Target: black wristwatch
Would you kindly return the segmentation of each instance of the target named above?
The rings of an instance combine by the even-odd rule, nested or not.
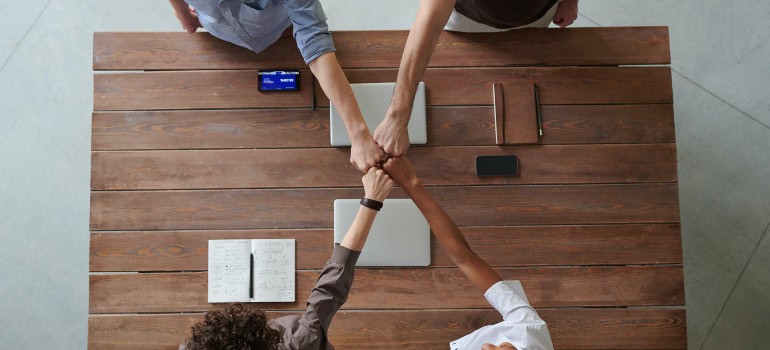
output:
[[[368,208],[378,211],[383,207],[383,202],[378,201],[366,198],[362,198],[360,202],[360,204]]]

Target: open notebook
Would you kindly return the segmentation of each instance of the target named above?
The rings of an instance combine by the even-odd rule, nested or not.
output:
[[[208,303],[233,302],[295,302],[295,239],[237,239],[235,240],[209,240],[208,259]]]

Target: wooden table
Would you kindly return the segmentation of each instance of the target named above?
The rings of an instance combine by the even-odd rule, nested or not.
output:
[[[680,225],[668,31],[665,27],[524,30],[498,34],[442,34],[424,79],[427,89],[429,144],[408,151],[418,174],[463,231],[475,251],[498,270],[505,279],[521,279],[530,301],[548,323],[553,341],[558,349],[686,349],[686,335]],[[321,90],[311,85],[311,76],[291,39],[281,41],[259,55],[200,33],[95,33],[94,44],[94,108],[92,134],[89,347],[96,349],[175,349],[207,308],[207,240],[233,238],[295,238],[297,242],[297,302],[262,304],[273,316],[299,312],[332,247],[333,199],[361,197],[360,174],[348,163],[349,151],[329,146],[328,101]],[[500,319],[434,240],[430,268],[359,269],[348,301],[331,325],[331,339],[339,349],[448,349],[448,342]],[[351,83],[393,81],[407,34],[403,31],[334,32],[337,55]],[[516,84],[537,83],[542,105],[544,135],[536,145],[496,146],[491,84]],[[294,67],[303,71],[301,92],[260,93],[257,89],[257,69]],[[521,160],[520,177],[478,178],[473,171],[476,154],[517,154]],[[391,197],[405,197],[398,188]]]

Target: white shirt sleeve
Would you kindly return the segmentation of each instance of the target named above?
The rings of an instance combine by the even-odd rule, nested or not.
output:
[[[543,322],[535,310],[530,305],[519,281],[499,281],[487,290],[484,295],[490,304],[502,315],[504,320],[510,322],[524,323],[531,322]]]

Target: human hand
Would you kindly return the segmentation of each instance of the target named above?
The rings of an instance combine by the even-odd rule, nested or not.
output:
[[[179,21],[185,31],[189,33],[194,33],[197,29],[201,27],[200,22],[194,8],[188,6],[187,10],[174,10],[175,15]]]
[[[383,202],[387,197],[391,191],[394,184],[390,176],[381,169],[373,167],[371,167],[368,171],[366,175],[363,176],[362,181],[365,192],[365,198]]]
[[[378,146],[370,136],[366,136],[356,140],[351,140],[352,145],[351,150],[350,162],[360,171],[364,173],[368,172],[372,168],[378,165],[385,156],[385,152]],[[365,134],[369,135],[368,132]]]
[[[410,145],[407,124],[400,119],[393,117],[386,117],[376,129],[373,137],[375,142],[383,149],[385,153],[393,157],[397,157],[405,154]]]
[[[388,159],[383,165],[383,168],[388,175],[392,178],[394,182],[403,188],[408,191],[414,186],[419,183],[419,179],[417,177],[409,160],[405,156]]]
[[[577,17],[578,13],[578,0],[564,0],[559,2],[558,7],[553,19],[553,23],[563,28],[573,24]]]

